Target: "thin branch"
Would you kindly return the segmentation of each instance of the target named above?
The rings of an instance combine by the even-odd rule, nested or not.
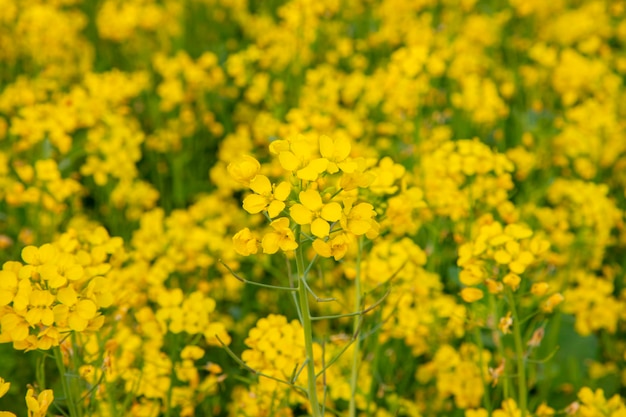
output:
[[[336,301],[336,299],[332,297],[328,298],[322,298],[316,295],[307,283],[306,278],[303,277],[301,281],[302,281],[307,290],[314,298],[316,302],[331,302]]]
[[[252,368],[246,364],[221,340],[217,334],[215,336],[230,357],[238,363],[242,367],[252,373],[275,381],[284,384],[305,394],[307,393],[303,387],[294,384],[282,379],[272,376],[256,370]]]
[[[301,373],[304,369],[308,362],[308,360],[307,358],[296,372],[297,364],[294,368],[294,371],[291,379],[293,384],[294,383],[295,384]]]
[[[545,363],[551,359],[557,353],[560,348],[559,346],[556,346],[555,349],[544,358],[542,359],[530,359],[526,358],[526,361],[530,363]]]
[[[297,288],[270,285],[251,281],[241,277],[237,274],[225,263],[221,260],[217,260],[231,273],[231,275],[235,278],[241,282],[252,285],[271,289],[284,291],[295,292],[297,291]]]
[[[375,308],[379,306],[390,293],[390,290],[386,290],[388,291],[378,300],[373,304],[367,308],[363,310],[356,312],[349,313],[336,315],[320,316],[314,316],[310,319],[316,321],[318,320],[331,319],[335,319],[347,317],[352,317],[360,315],[364,315],[375,309]]]

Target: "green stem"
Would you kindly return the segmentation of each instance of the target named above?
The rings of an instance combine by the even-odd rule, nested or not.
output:
[[[302,249],[303,248],[299,247],[296,254],[296,261],[298,278],[300,282],[298,284],[298,300],[301,313],[302,324],[304,332],[306,357],[307,357],[308,389],[308,395],[313,417],[322,417],[320,405],[317,396],[315,364],[313,350],[313,342],[312,323],[307,292],[307,288],[304,282],[306,278]],[[297,233],[298,237],[298,242],[300,233]]]
[[[518,391],[518,406],[521,411],[521,416],[525,417],[527,412],[527,388],[525,364],[525,355],[522,336],[521,326],[515,303],[513,292],[509,289],[507,290],[509,297],[509,302],[513,318],[513,331],[517,363]]]
[[[77,405],[74,398],[72,387],[68,379],[67,370],[63,361],[63,355],[61,351],[61,346],[54,347],[54,354],[56,365],[61,377],[61,382],[63,391],[68,409],[70,417],[79,417],[80,415]]]
[[[36,375],[37,382],[41,390],[45,390],[46,388],[45,366],[45,362],[47,354],[42,352],[39,357],[38,360]]]
[[[474,336],[476,340],[476,343],[479,349],[479,359],[480,373],[482,382],[484,389],[484,399],[483,397],[485,407],[487,410],[489,417],[491,417],[492,413],[491,396],[491,387],[487,382],[483,371],[485,366],[483,359],[483,355],[484,345],[480,328],[477,324],[475,324],[474,331]]]
[[[491,294],[489,294],[489,302],[492,316],[495,318],[499,317],[498,310],[495,300],[495,297]],[[509,378],[506,374],[502,381],[503,391],[503,398],[509,398],[510,394],[510,389]],[[501,359],[507,358],[502,340],[499,333],[494,333],[499,335],[496,344]],[[490,331],[493,332],[499,332],[491,327]]]
[[[358,374],[361,349],[360,338],[358,334],[360,324],[361,316],[357,315],[354,319],[353,328],[354,345],[353,352],[350,387],[351,393],[349,407],[349,417],[356,417],[356,394],[358,382]],[[358,237],[358,247],[356,263],[355,288],[355,296],[354,300],[355,304],[354,311],[361,311],[361,268],[362,246],[362,238]]]

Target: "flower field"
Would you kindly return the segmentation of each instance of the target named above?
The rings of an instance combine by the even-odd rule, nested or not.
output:
[[[394,416],[513,417],[626,417],[626,2],[615,0],[0,0],[0,416],[267,417],[390,417]]]

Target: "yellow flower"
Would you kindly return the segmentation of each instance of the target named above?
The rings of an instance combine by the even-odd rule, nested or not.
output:
[[[235,251],[239,254],[243,256],[247,256],[251,254],[256,254],[258,251],[258,241],[252,234],[249,228],[245,228],[237,232],[233,237],[233,243]]]
[[[305,191],[300,192],[299,197],[301,204],[299,203],[291,207],[290,212],[291,217],[297,224],[304,225],[310,224],[313,235],[320,238],[324,238],[328,236],[330,232],[330,224],[327,222],[334,222],[340,220],[342,216],[341,206],[336,202],[332,202],[324,204],[320,195],[316,190],[309,189]]]
[[[554,416],[555,414],[555,410],[544,403],[541,403],[537,408],[534,414],[538,417],[547,417]]]
[[[470,286],[475,285],[482,283],[485,279],[485,272],[483,266],[479,262],[473,261],[471,264],[463,265],[463,269],[459,272],[459,278],[462,284]]]
[[[512,333],[510,329],[513,323],[512,314],[511,312],[508,312],[506,316],[500,319],[498,327],[503,334],[507,334]]]
[[[517,406],[516,402],[510,398],[502,401],[502,409],[495,410],[493,413],[493,417],[521,417],[522,413]]]
[[[475,410],[469,409],[465,410],[465,417],[488,417],[488,413],[486,409],[481,408]]]
[[[27,321],[22,317],[14,313],[8,313],[4,314],[0,320],[0,324],[2,331],[2,337],[0,339],[4,339],[4,335],[8,335],[9,340],[14,342],[18,341],[22,341],[26,339],[29,335],[29,326]]]
[[[320,152],[323,158],[325,158],[328,162],[326,169],[328,173],[333,174],[338,172],[340,168],[343,172],[349,173],[354,172],[357,166],[355,162],[346,160],[350,154],[351,148],[349,139],[345,137],[341,137],[333,139],[325,135],[321,135],[319,140]]]
[[[227,170],[230,175],[234,179],[238,182],[243,184],[249,186],[250,182],[256,177],[261,167],[259,162],[254,158],[248,155],[244,155],[236,161],[231,163],[227,166]]]
[[[460,292],[461,297],[465,302],[470,303],[477,301],[483,298],[483,292],[479,289],[471,287],[467,287],[469,288],[465,288]]]
[[[534,295],[538,296],[542,296],[546,293],[549,288],[549,284],[545,282],[537,282],[532,285],[531,289],[531,293]]]
[[[70,305],[60,304],[56,305],[53,309],[56,324],[60,326],[66,326],[75,331],[80,332],[84,331],[89,325],[92,319],[96,318],[98,312],[96,304],[91,299],[82,299],[78,301],[72,300],[76,303]]]
[[[243,208],[251,214],[259,213],[263,210],[267,210],[269,217],[273,218],[279,215],[281,211],[285,208],[285,202],[291,191],[291,186],[286,182],[282,182],[276,186],[272,185],[267,177],[263,175],[257,175],[250,183],[250,188],[257,194],[251,194],[244,199]]]
[[[290,140],[284,141],[274,141],[270,146],[270,151],[278,156],[280,165],[287,171],[295,172],[298,178],[309,181],[315,181],[321,173],[325,171],[329,163],[328,159],[316,157],[318,153],[317,144],[309,138],[300,135]]]
[[[14,271],[6,270],[2,270],[0,273],[0,307],[5,306],[12,302],[14,297],[17,292],[18,286],[18,279],[16,274]]]
[[[513,291],[516,291],[519,287],[521,280],[521,278],[517,275],[513,273],[510,273],[503,277],[503,283],[510,287]]]
[[[7,393],[9,389],[11,384],[10,382],[6,382],[3,378],[0,377],[0,398],[1,398]]]
[[[333,257],[337,261],[343,258],[347,252],[350,241],[348,233],[341,233],[327,241],[320,239],[316,239],[313,243],[313,248],[318,255],[325,257]]]
[[[35,266],[41,265],[52,262],[57,256],[57,252],[55,248],[50,244],[45,244],[38,248],[34,246],[26,246],[22,251],[22,259],[28,264]]]
[[[49,389],[43,391],[37,396],[34,395],[34,391],[32,388],[28,390],[25,398],[28,409],[28,417],[43,417],[46,415],[48,407],[52,403],[54,396],[53,391]]]
[[[30,308],[24,317],[30,326],[34,326],[38,324],[42,324],[45,326],[51,326],[54,321],[54,315],[52,310],[50,307],[55,300],[55,296],[46,290],[33,290],[29,298],[30,304]]]
[[[344,203],[344,215],[341,219],[341,224],[344,230],[346,230],[356,235],[363,235],[370,231],[374,226],[374,222],[373,218],[376,214],[372,205],[368,203],[360,203],[353,207],[351,201],[346,200]]]
[[[280,249],[284,251],[288,251],[295,250],[298,246],[293,233],[289,226],[289,219],[285,217],[281,217],[271,222],[270,225],[274,230],[269,232],[263,237],[262,242],[263,252],[269,254],[276,253]]]
[[[543,304],[541,308],[545,312],[550,313],[553,311],[555,307],[562,303],[564,299],[564,296],[560,293],[555,293],[550,296]]]

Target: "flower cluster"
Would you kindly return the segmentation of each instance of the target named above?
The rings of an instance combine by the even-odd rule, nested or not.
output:
[[[46,350],[58,345],[66,332],[92,332],[97,330],[103,325],[104,317],[99,311],[114,303],[106,275],[110,268],[107,258],[121,247],[122,241],[118,238],[110,238],[104,229],[98,229],[82,246],[75,233],[71,232],[61,237],[56,245],[46,244],[39,247],[27,246],[22,251],[23,262],[6,262],[2,269],[1,298],[2,312],[0,316],[1,333],[0,338],[2,342],[12,342],[15,348],[23,350],[41,349]]]
[[[372,185],[378,177],[373,172],[372,162],[364,158],[350,158],[351,146],[349,140],[343,137],[332,139],[324,134],[316,138],[312,135],[297,135],[290,139],[273,141],[270,146],[270,152],[278,162],[273,169],[282,169],[286,181],[272,183],[268,177],[260,173],[262,168],[256,159],[246,156],[229,165],[228,170],[234,179],[248,186],[252,192],[243,201],[243,208],[250,214],[265,213],[270,221],[270,229],[261,239],[255,238],[247,227],[236,234],[233,239],[235,249],[242,255],[257,254],[259,239],[263,253],[272,254],[280,250],[287,252],[295,250],[299,244],[291,227],[299,226],[303,233],[311,236],[313,248],[318,255],[339,260],[345,256],[349,247],[358,236],[375,237],[380,226],[374,219],[376,213],[372,204],[359,199],[359,190]]]
[[[504,226],[496,221],[486,219],[485,223],[480,226],[474,239],[460,246],[458,264],[462,269],[459,274],[460,281],[467,287],[462,290],[461,297],[467,302],[473,302],[483,298],[483,291],[477,287],[483,283],[491,294],[498,294],[504,291],[505,286],[516,292],[522,282],[521,275],[549,249],[549,242],[539,236],[533,236],[533,231],[524,225],[514,223]]]
[[[626,203],[626,6],[622,0],[459,0],[187,0],[0,0],[0,344],[0,375],[11,375],[11,385],[0,378],[1,415],[131,416],[377,416],[623,416],[626,369],[625,211]]]

